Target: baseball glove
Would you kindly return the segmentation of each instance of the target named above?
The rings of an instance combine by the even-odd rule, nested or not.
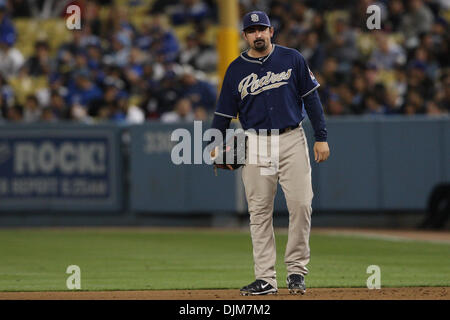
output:
[[[245,164],[245,157],[247,142],[247,138],[244,133],[240,134],[236,134],[225,144],[221,147],[216,147],[215,152],[215,156],[213,160],[214,169],[217,175],[216,169],[234,170],[239,168]]]

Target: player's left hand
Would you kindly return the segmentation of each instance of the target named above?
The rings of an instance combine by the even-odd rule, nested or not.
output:
[[[318,163],[322,162],[328,159],[330,152],[329,147],[327,142],[322,142],[316,141],[318,142],[315,142],[313,150],[314,150],[315,160]]]

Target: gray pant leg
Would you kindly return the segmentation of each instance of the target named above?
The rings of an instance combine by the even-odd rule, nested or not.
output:
[[[313,196],[311,177],[311,169],[306,137],[302,128],[300,128],[281,136],[280,145],[280,163],[279,172],[280,182],[285,196],[289,214],[289,225],[288,240],[285,253],[285,262],[287,269],[288,275],[295,273],[305,275],[309,272],[306,266],[309,262],[310,256],[309,238],[310,234],[312,209],[311,204]]]
[[[277,175],[261,175],[260,172],[261,167],[254,164],[246,164],[242,170],[242,175],[248,206],[250,217],[250,226],[253,248],[254,268],[255,278],[264,280],[268,282],[277,289],[275,265],[276,261],[276,249],[274,232],[273,227],[273,207],[277,186]]]

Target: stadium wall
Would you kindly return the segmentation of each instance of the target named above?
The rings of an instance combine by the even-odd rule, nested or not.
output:
[[[142,125],[76,125],[72,124],[38,125],[1,125],[0,130],[0,226],[23,225],[161,225],[185,226],[236,225],[246,220],[246,204],[239,172],[220,171],[216,178],[211,167],[204,164],[176,165],[171,160],[171,152],[177,143],[169,138],[175,129],[183,129],[192,136],[202,136],[202,131],[210,127],[204,122],[201,128],[192,125],[170,125],[150,122]],[[317,225],[371,225],[388,226],[412,224],[423,217],[431,190],[435,185],[450,181],[450,118],[412,117],[337,117],[327,119],[331,156],[328,161],[319,165],[312,162],[314,193],[313,207]],[[285,217],[287,209],[280,189],[274,201],[278,217]],[[310,153],[312,157],[313,135],[310,123],[305,121],[304,125],[308,138]],[[413,214],[414,222],[405,215],[400,213]],[[197,160],[192,152],[191,161]]]

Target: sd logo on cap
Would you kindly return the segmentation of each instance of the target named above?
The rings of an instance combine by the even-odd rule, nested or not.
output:
[[[257,25],[268,26],[266,27],[271,27],[270,21],[269,18],[265,12],[259,11],[253,11],[246,14],[243,19],[243,30],[251,26]]]

